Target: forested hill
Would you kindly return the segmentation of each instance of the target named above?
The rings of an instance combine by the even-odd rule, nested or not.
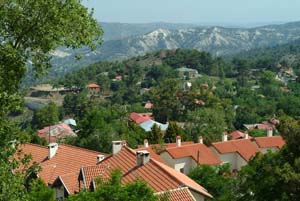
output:
[[[299,39],[282,45],[278,45],[271,47],[266,48],[254,49],[249,51],[245,51],[238,54],[232,55],[227,57],[228,59],[232,59],[234,57],[240,57],[250,59],[267,59],[272,60],[275,62],[279,63],[283,62],[292,67],[299,67],[300,65],[300,41]]]
[[[96,51],[92,52],[88,49],[71,50],[62,48],[52,53],[53,55],[53,67],[48,70],[49,74],[37,82],[47,81],[58,77],[62,77],[69,72],[99,61],[124,60],[138,55],[142,55],[162,49],[175,49],[179,48],[203,50],[209,52],[213,55],[232,55],[258,48],[262,49],[294,41],[299,38],[300,22],[295,22],[279,25],[272,25],[248,29],[244,28],[202,27],[195,28],[189,25],[181,24],[153,24],[143,25],[137,24],[133,25],[127,24],[104,24],[103,26],[107,31],[104,42]],[[23,84],[28,85],[32,84],[32,77],[29,73]],[[83,57],[79,60],[74,59],[76,54],[82,54]],[[116,30],[119,34],[113,34]],[[145,30],[150,32],[145,34]],[[107,36],[111,33],[111,37]]]
[[[253,49],[273,46],[279,44],[283,44],[295,40],[299,38],[300,22],[295,22],[279,25],[272,25],[254,28],[235,28],[213,27],[195,27],[172,29],[167,26],[157,26],[158,28],[147,33],[137,32],[137,34],[142,33],[141,35],[127,36],[129,37],[110,40],[106,40],[98,51],[93,54],[87,54],[83,51],[90,60],[91,61],[124,59],[139,55],[143,55],[148,52],[152,52],[161,49],[174,49],[178,48],[195,49],[209,52],[214,55],[218,55],[218,56],[231,54]],[[121,32],[122,26],[116,29]]]

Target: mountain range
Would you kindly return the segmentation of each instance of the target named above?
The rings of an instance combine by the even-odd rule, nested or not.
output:
[[[87,48],[72,50],[64,48],[60,48],[52,53],[53,58],[52,62],[53,66],[49,71],[49,76],[62,76],[69,72],[98,61],[110,60],[121,60],[155,51],[162,49],[174,49],[178,48],[195,49],[203,51],[207,51],[216,56],[225,56],[237,54],[254,49],[268,48],[291,42],[300,38],[300,22],[293,22],[289,23],[276,25],[270,25],[252,28],[228,28],[217,26],[208,27],[204,26],[200,27],[192,24],[177,24],[161,23],[139,24],[105,23],[101,24],[105,33],[103,37],[104,41],[102,45],[92,52]],[[83,58],[79,60],[74,59],[76,54],[82,54]]]

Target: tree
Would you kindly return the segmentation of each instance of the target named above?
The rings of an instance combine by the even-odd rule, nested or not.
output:
[[[163,144],[163,135],[160,128],[157,124],[154,124],[151,129],[150,136],[150,138],[149,139],[151,144]]]
[[[34,114],[32,122],[33,125],[40,129],[41,128],[52,125],[59,122],[59,113],[58,108],[55,103],[51,102],[49,104],[41,108],[34,112]]]
[[[26,66],[27,62],[33,64],[29,67],[34,69],[38,74],[42,72],[50,66],[50,52],[61,46],[76,48],[86,44],[94,49],[101,39],[102,29],[96,20],[92,18],[93,12],[89,13],[87,8],[82,5],[80,0],[56,1],[58,0],[29,0],[25,1],[13,0],[2,0],[0,3],[0,37],[1,41],[0,46],[0,134],[1,138],[0,157],[0,173],[1,177],[0,188],[0,200],[12,201],[26,200],[26,192],[23,183],[25,178],[25,174],[13,174],[12,171],[18,167],[22,161],[16,161],[12,162],[12,156],[17,149],[9,147],[12,142],[23,142],[24,134],[8,121],[6,116],[8,112],[19,107],[21,100],[18,89],[21,81],[26,71]]]
[[[147,185],[144,181],[137,179],[132,183],[128,183],[122,186],[121,181],[122,175],[120,170],[114,170],[111,175],[111,178],[106,182],[102,181],[104,180],[99,179],[97,183],[97,189],[93,192],[82,192],[78,194],[69,196],[68,201],[82,201],[86,200],[97,201],[109,201],[113,200],[136,201],[154,201],[158,198],[153,194],[154,192]]]
[[[175,120],[178,118],[180,110],[182,106],[177,96],[179,91],[178,81],[170,79],[166,80],[160,84],[156,89],[151,90],[151,95],[153,106],[153,114],[156,120],[162,123],[164,123],[170,120]]]
[[[227,127],[225,119],[225,115],[223,111],[221,109],[213,108],[199,108],[194,111],[190,111],[188,112],[186,122],[187,132],[191,133],[191,136],[195,139],[193,140],[197,140],[198,135],[200,135],[204,136],[204,139],[206,143],[214,142],[220,140],[221,137],[223,132],[225,131]]]
[[[17,103],[18,99],[18,88],[26,69],[26,62],[30,60],[34,69],[39,73],[50,66],[50,61],[51,57],[49,52],[61,46],[76,48],[83,45],[87,45],[94,49],[101,40],[102,30],[96,20],[92,18],[93,12],[89,13],[87,8],[82,5],[80,0],[65,1],[49,0],[31,0],[27,1],[9,0],[3,0],[0,4],[0,35],[1,39],[0,50],[0,92],[1,102],[0,113],[2,115],[17,105],[12,103]]]
[[[190,170],[188,176],[198,183],[199,184],[203,186],[212,194],[214,198],[213,200],[221,201],[234,200],[233,190],[234,186],[234,179],[231,175],[230,169],[230,165],[226,164],[224,165],[216,166],[204,165],[198,166]]]
[[[236,193],[235,193],[237,200],[254,201],[272,200],[285,201],[295,201],[300,199],[300,162],[299,164],[300,151],[298,141],[300,134],[300,121],[292,119],[291,117],[283,117],[280,121],[278,129],[285,139],[287,145],[279,151],[274,153],[270,152],[263,155],[258,154],[248,162],[248,165],[244,166],[238,174],[236,186]]]
[[[184,133],[183,129],[176,124],[177,123],[172,121],[168,123],[170,124],[169,125],[164,136],[165,143],[166,142],[170,143],[171,142],[175,142],[178,135],[181,136],[182,140],[185,136],[184,137]]]
[[[29,189],[28,198],[30,201],[41,201],[39,200],[48,201],[55,201],[56,199],[55,200],[54,190],[53,190],[47,186],[45,184],[42,180],[38,178],[39,179],[32,180],[29,185]]]

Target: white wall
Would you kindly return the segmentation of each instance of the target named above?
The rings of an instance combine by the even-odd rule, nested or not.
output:
[[[180,169],[183,168],[184,168],[184,174],[188,174],[189,170],[197,165],[192,158],[193,157],[187,157],[175,159],[172,158],[168,152],[163,152],[160,156],[167,164],[167,165],[171,167],[177,171],[180,172]]]
[[[167,164],[169,166],[173,168],[174,168],[175,160],[165,151],[161,153],[160,156]]]
[[[62,186],[55,188],[56,195],[56,199],[59,200],[63,200],[64,198],[64,187]]]
[[[237,156],[237,161],[236,159],[237,163],[236,166],[237,164],[236,168],[237,170],[241,170],[242,167],[246,165],[247,165],[247,161],[244,160],[246,159],[243,159],[238,153]]]
[[[196,201],[204,201],[205,199],[205,197],[201,194],[192,190],[190,190],[191,194],[192,194]]]
[[[262,153],[265,154],[266,154],[269,149],[271,152],[275,152],[279,150],[277,147],[273,147],[271,148],[259,148]]]
[[[224,163],[229,163],[231,167],[231,170],[236,169],[236,154],[235,152],[231,153],[221,154],[213,147],[210,147],[211,150],[219,157],[223,164]]]
[[[194,160],[190,157],[183,157],[185,158],[174,159],[175,161],[175,165],[174,169],[180,172],[181,167],[182,168],[184,169],[183,173],[186,174],[188,174],[189,171],[192,167],[192,160]]]

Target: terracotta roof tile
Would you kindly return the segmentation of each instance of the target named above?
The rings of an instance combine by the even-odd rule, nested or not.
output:
[[[280,148],[285,145],[285,142],[281,136],[273,136],[269,137],[260,137],[254,138],[255,141],[257,145],[261,148],[270,148],[275,147]]]
[[[69,145],[60,144],[56,153],[54,157],[49,160],[48,157],[48,148],[43,146],[32,144],[23,144],[25,145],[20,145],[19,149],[22,149],[25,154],[32,154],[32,162],[36,162],[40,165],[42,169],[39,175],[44,181],[46,183],[51,185],[58,176],[62,176],[68,174],[79,172],[79,170],[82,166],[91,165],[96,165],[97,161],[97,155],[101,155],[109,156],[106,154],[81,148]],[[74,183],[77,183],[77,177]]]
[[[61,180],[64,184],[65,187],[69,193],[69,194],[73,194],[79,192],[80,190],[79,191],[78,179],[79,172],[78,171],[76,172],[71,172],[71,173],[60,176]]]
[[[172,158],[174,158],[179,159],[177,158],[191,157],[196,161],[198,161],[198,151],[199,153],[199,164],[206,164],[213,165],[222,163],[222,162],[213,151],[209,149],[206,145],[198,143],[196,144],[184,145],[179,147],[167,148],[164,150],[170,154]]]
[[[224,142],[220,142],[212,143],[212,145],[218,152],[222,154],[229,153],[237,152],[243,158],[247,161],[258,152],[260,152],[260,151],[256,145],[252,143],[250,139],[242,139],[238,140],[232,140]]]
[[[62,124],[58,124],[50,126],[45,127],[42,129],[38,130],[38,136],[47,140],[48,143],[49,141],[49,131],[50,133],[50,142],[55,142],[59,139],[62,139],[68,136],[71,136],[76,137],[77,135],[77,134],[73,132],[72,128],[68,125],[64,123],[60,123]]]
[[[92,83],[90,84],[88,84],[87,87],[90,88],[100,88],[100,86],[96,84]]]
[[[136,156],[135,151],[125,146],[123,146],[120,152],[105,159],[97,165],[106,165],[111,170],[116,169],[120,169],[123,175],[122,182],[123,184],[134,181],[138,178],[143,179],[155,192],[159,192],[178,188],[185,185],[204,195],[208,197],[212,197],[204,188],[185,175],[151,158],[150,161],[144,165],[140,166],[136,166]],[[95,170],[90,170],[94,172],[89,172],[88,175],[93,175],[91,174],[98,172]],[[104,177],[110,176],[107,174],[111,171],[107,171],[103,175]],[[94,178],[98,176],[97,174],[94,174]],[[90,185],[91,184],[87,184],[86,187]],[[98,167],[101,169],[104,167]]]
[[[149,115],[145,114],[141,114],[133,112],[133,113],[130,114],[129,118],[133,121],[138,124],[140,124],[147,121],[151,119],[151,117]]]
[[[166,198],[170,201],[196,201],[195,199],[187,187],[184,187],[176,189],[168,191],[167,191],[156,193],[156,194],[158,197],[158,201],[163,200]]]
[[[245,135],[246,134],[240,131],[236,130],[237,131],[233,131],[233,132],[229,134],[233,140],[240,139],[240,138],[244,138]]]

